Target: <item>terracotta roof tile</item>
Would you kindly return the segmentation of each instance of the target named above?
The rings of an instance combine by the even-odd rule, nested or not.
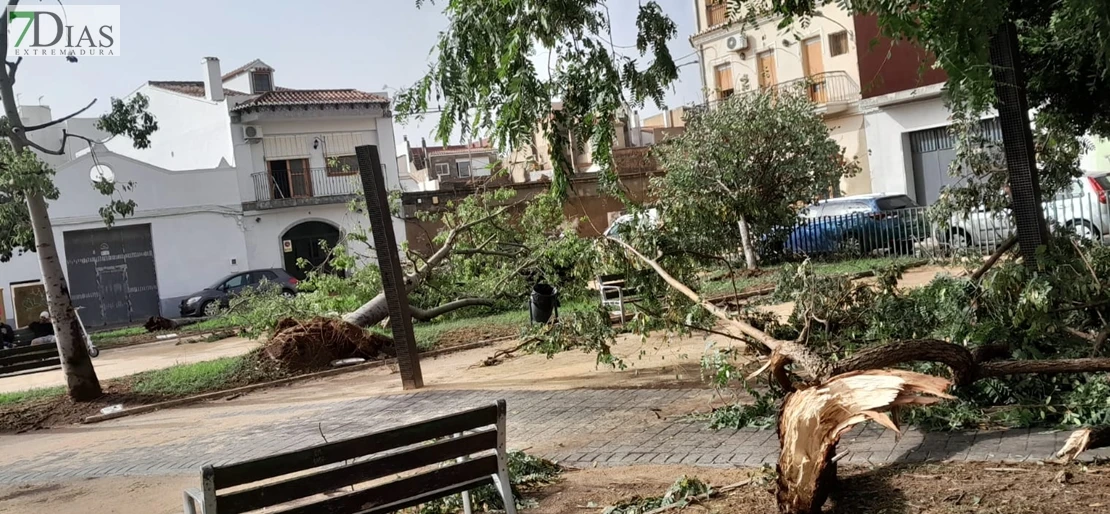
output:
[[[236,110],[258,107],[312,105],[351,104],[389,104],[389,99],[383,95],[364,92],[352,89],[293,90],[281,88],[275,91],[266,92],[242,103],[235,107]]]
[[[155,87],[184,94],[191,96],[203,98],[205,96],[204,83],[201,81],[149,81],[148,84]],[[248,94],[234,90],[224,88],[224,96],[249,96]]]

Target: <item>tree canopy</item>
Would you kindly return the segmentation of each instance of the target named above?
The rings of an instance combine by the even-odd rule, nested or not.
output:
[[[854,175],[859,169],[857,162],[845,160],[843,148],[829,136],[829,129],[802,87],[778,91],[748,90],[719,103],[715,108],[691,116],[682,135],[658,146],[656,152],[661,167],[668,173],[652,180],[652,191],[658,202],[666,234],[675,239],[676,246],[706,254],[719,256],[733,254],[742,246],[747,254],[753,250],[738,222],[744,222],[751,232],[762,234],[777,226],[792,226],[797,215],[797,208],[838,189],[841,177]]]
[[[589,141],[594,162],[599,166],[606,183],[613,186],[612,151],[618,112],[627,106],[636,107],[650,99],[661,105],[665,90],[677,77],[677,68],[666,43],[678,35],[676,26],[655,1],[641,2],[635,22],[638,34],[635,43],[636,58],[618,50],[612,36],[613,19],[604,0],[472,0],[447,2],[444,11],[450,23],[435,46],[428,74],[398,95],[398,119],[419,115],[437,106],[442,111],[436,136],[445,143],[458,128],[464,137],[488,134],[502,150],[529,148],[538,127],[549,142],[551,160],[555,169],[553,189],[560,194],[565,193],[573,168],[566,156],[571,143],[567,135],[568,129],[577,146]],[[536,60],[546,60],[546,69],[537,69]],[[555,101],[561,102],[561,109],[552,108]]]

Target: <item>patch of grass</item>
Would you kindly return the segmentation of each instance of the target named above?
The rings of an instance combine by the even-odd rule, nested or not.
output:
[[[46,398],[64,395],[66,391],[64,387],[51,387],[47,388],[40,388],[14,392],[0,393],[0,406],[11,405]]]
[[[529,322],[529,313],[527,309],[522,309],[477,317],[459,318],[440,320],[434,320],[430,322],[414,322],[413,329],[418,348],[422,351],[434,350],[439,346],[441,338],[454,331],[487,327],[515,327],[522,330]],[[573,302],[559,307],[560,314],[564,315],[574,312],[589,310],[596,308],[594,304],[586,302]],[[376,327],[372,330],[387,336],[391,335],[389,331]]]
[[[248,356],[230,357],[209,361],[178,365],[164,369],[145,372],[135,375],[132,384],[132,391],[136,393],[166,396],[184,396],[227,388],[237,378],[237,374],[244,368]]]
[[[146,332],[145,328],[141,326],[136,326],[132,327],[129,327],[107,331],[90,333],[90,336],[94,343],[98,343],[109,340],[145,334]]]
[[[919,260],[912,257],[880,257],[876,258],[861,258],[844,260],[832,262],[813,262],[813,268],[818,275],[852,275],[891,265],[906,265]],[[765,268],[760,275],[748,277],[737,277],[735,281],[735,289],[740,292],[760,286],[770,286],[775,284],[777,272],[783,265],[778,265],[771,267]],[[722,268],[717,271],[722,277],[705,283],[701,289],[701,294],[721,294],[733,292],[733,281],[728,278],[726,269]],[[737,267],[737,274],[741,273],[741,269]]]

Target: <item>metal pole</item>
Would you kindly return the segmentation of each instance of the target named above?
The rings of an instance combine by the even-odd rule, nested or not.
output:
[[[1026,266],[1035,267],[1037,263],[1036,252],[1038,247],[1047,244],[1047,227],[1041,205],[1039,181],[1036,168],[1034,141],[1030,127],[1028,98],[1025,90],[1026,82],[1019,52],[1015,24],[1006,21],[992,38],[990,48],[990,61],[994,70],[993,79],[1008,171],[1012,205],[1020,248]]]
[[[374,243],[390,317],[390,324],[395,344],[398,364],[404,390],[423,388],[423,382],[418,353],[413,333],[405,279],[401,266],[385,183],[384,173],[376,145],[356,146],[356,154],[365,195],[368,215],[370,220]]]

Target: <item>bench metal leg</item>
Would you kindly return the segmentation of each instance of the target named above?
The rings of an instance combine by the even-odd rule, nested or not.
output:
[[[204,514],[203,507],[203,500],[201,497],[202,493],[197,489],[188,489],[183,492],[184,502],[183,511],[184,509],[184,514]],[[201,502],[201,511],[198,513],[197,508],[197,501]]]
[[[464,514],[472,514],[472,505],[470,496],[469,491],[465,491],[462,493],[463,506]]]
[[[503,500],[506,514],[517,514],[512,488],[507,465],[506,422],[506,406],[504,400],[498,401],[498,415],[496,425],[498,441],[497,442],[497,452],[498,474],[492,477],[497,488]]]
[[[463,508],[464,514],[472,514],[472,504],[471,497],[469,491],[465,491],[461,493],[462,498]],[[462,456],[455,459],[457,463],[464,462],[468,460],[468,456]],[[456,439],[461,437],[465,434],[461,433],[457,433],[452,436]]]

